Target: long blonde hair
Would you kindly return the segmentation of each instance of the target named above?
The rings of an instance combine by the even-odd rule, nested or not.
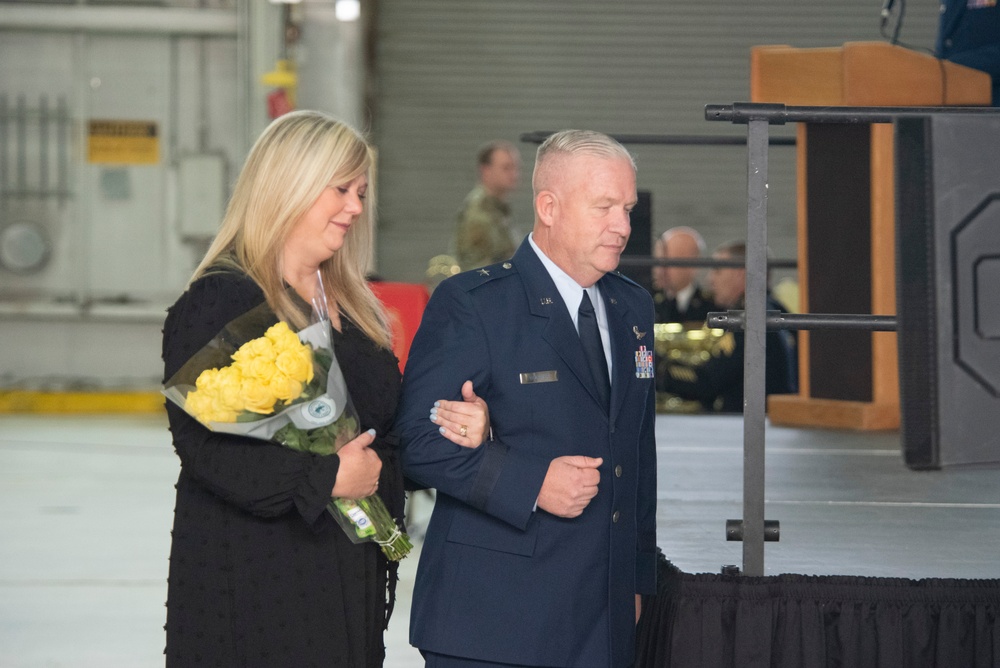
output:
[[[260,286],[268,303],[279,317],[301,328],[308,324],[308,317],[288,294],[281,267],[283,247],[293,227],[329,185],[347,183],[361,175],[367,176],[368,188],[363,211],[346,236],[342,247],[319,266],[324,290],[346,316],[382,347],[391,347],[391,332],[384,309],[366,282],[366,274],[373,256],[375,211],[375,151],[358,132],[346,124],[322,112],[302,110],[286,114],[271,122],[252,147],[236,183],[219,231],[193,276],[192,281],[211,271],[233,269],[244,272]]]

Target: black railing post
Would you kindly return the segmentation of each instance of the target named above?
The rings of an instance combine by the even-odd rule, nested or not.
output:
[[[755,118],[748,122],[748,157],[746,259],[744,375],[744,464],[743,487],[744,516],[743,521],[743,571],[746,576],[762,576],[764,572],[764,530],[765,450],[764,446],[766,337],[767,245],[768,138],[769,125],[767,120]]]

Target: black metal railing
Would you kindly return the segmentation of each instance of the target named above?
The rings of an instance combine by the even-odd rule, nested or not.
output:
[[[999,115],[1000,109],[991,107],[806,107],[741,102],[730,105],[706,105],[705,120],[747,124],[748,185],[745,312],[709,313],[708,322],[726,329],[746,330],[744,364],[744,461],[743,520],[727,520],[727,539],[743,541],[743,575],[762,576],[764,572],[764,542],[778,539],[781,530],[776,520],[764,520],[765,471],[765,332],[769,329],[864,329],[874,331],[896,331],[895,317],[870,315],[776,314],[767,312],[766,299],[768,266],[766,209],[767,197],[769,126],[791,122],[855,124],[893,123],[897,118],[947,114]]]

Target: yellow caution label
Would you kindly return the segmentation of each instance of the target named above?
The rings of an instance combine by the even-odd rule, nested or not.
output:
[[[159,162],[159,135],[157,122],[147,121],[91,120],[88,124],[88,163],[138,164],[155,164]]]

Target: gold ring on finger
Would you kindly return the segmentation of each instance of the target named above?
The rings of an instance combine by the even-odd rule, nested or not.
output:
[[[466,437],[468,432],[468,428],[467,425],[461,424],[460,427],[459,432],[462,437]]]

